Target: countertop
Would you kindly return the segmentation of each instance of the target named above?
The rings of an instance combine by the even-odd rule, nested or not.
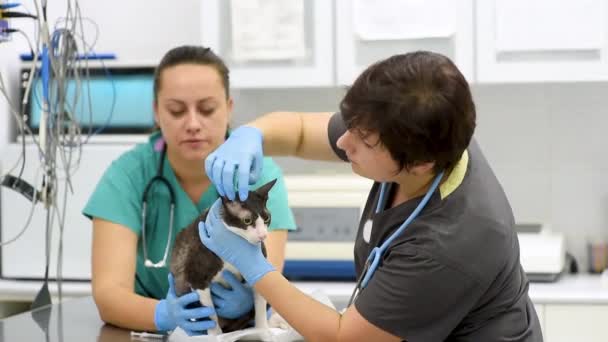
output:
[[[114,342],[131,341],[130,331],[103,324],[99,316],[95,304],[91,296],[67,300],[60,304],[55,304],[6,318],[0,321],[0,340],[9,342],[16,341],[78,342],[96,341],[101,342]],[[162,341],[160,338],[155,341]]]
[[[559,278],[556,282],[546,283],[530,282],[529,293],[530,297],[535,304],[608,304],[608,275],[603,276],[586,274],[579,275],[570,275]],[[306,292],[310,292],[314,290],[321,290],[327,294],[333,300],[338,300],[345,303],[349,298],[354,287],[354,283],[348,282],[295,282],[296,286]]]
[[[90,284],[86,283],[66,283],[64,287],[67,296],[75,297],[81,295],[82,297],[69,299],[60,304],[55,304],[6,318],[0,321],[0,341],[63,341],[67,342],[78,341],[111,341],[116,342],[131,341],[130,331],[106,325],[101,321],[94,302],[90,294]],[[608,280],[596,275],[566,276],[554,283],[530,283],[530,296],[536,304],[556,303],[569,304],[608,304]],[[348,300],[354,284],[349,282],[338,283],[316,282],[294,282],[302,291],[311,293],[316,290],[321,290],[333,300],[343,303]],[[40,282],[30,282],[24,286],[20,281],[0,281],[0,293],[4,293],[3,298],[10,298],[10,293],[18,297],[33,295],[38,291]],[[51,292],[56,294],[56,286],[50,285]]]
[[[530,283],[529,295],[536,304],[551,303],[608,304],[608,272],[605,276],[585,274],[562,276],[558,281],[550,283]],[[0,301],[32,301],[43,283],[39,281],[21,281],[0,279]],[[348,299],[354,287],[354,282],[309,282],[295,281],[295,285],[302,290],[309,293],[315,290],[321,290],[331,298],[343,301]],[[81,297],[91,295],[91,286],[89,282],[64,282],[62,287],[64,297]],[[49,282],[49,288],[53,297],[57,297],[57,286],[55,282]]]

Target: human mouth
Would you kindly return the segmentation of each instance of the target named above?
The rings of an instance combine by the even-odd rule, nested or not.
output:
[[[182,141],[182,144],[184,144],[188,146],[188,147],[195,148],[201,147],[205,142],[204,140],[196,139],[190,139]]]

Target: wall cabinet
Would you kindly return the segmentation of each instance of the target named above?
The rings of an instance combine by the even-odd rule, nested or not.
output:
[[[608,331],[605,325],[608,314],[608,305],[576,304],[546,304],[544,310],[544,330],[543,330],[545,341],[550,342],[574,341],[599,342],[608,341]]]
[[[531,2],[523,0],[431,0],[427,1],[315,0],[299,2],[261,1],[230,1],[208,0],[201,3],[202,43],[213,47],[226,60],[232,71],[233,85],[238,88],[349,86],[366,67],[379,60],[392,55],[419,50],[428,50],[442,53],[452,59],[470,83],[546,82],[593,81],[608,80],[608,0],[540,0]],[[271,36],[273,32],[292,32],[297,26],[290,25],[295,18],[303,19],[300,28],[304,36],[304,54],[297,58],[271,58],[260,56],[261,60],[240,59],[237,45],[246,46],[246,37],[253,41],[265,34]],[[288,6],[287,25],[275,25],[269,30],[259,18],[268,13],[260,10],[248,11],[244,4],[273,4],[274,17],[281,13],[280,6]],[[299,10],[293,10],[293,3],[303,4]],[[251,31],[249,37],[245,33],[248,24]],[[284,51],[279,49],[276,54],[281,55]]]
[[[520,0],[477,0],[475,13],[476,59],[477,81],[481,83],[564,81],[589,81],[608,80],[608,0],[563,0],[559,1],[547,0],[530,1]]]
[[[365,68],[376,61],[392,55],[419,50],[428,50],[444,54],[455,62],[468,81],[473,81],[473,0],[446,1],[438,0],[419,2],[401,2],[391,1],[383,4],[375,1],[351,0],[336,0],[336,72],[338,85],[350,85]]]
[[[202,43],[214,49],[227,63],[231,71],[232,86],[238,88],[309,87],[318,87],[334,85],[333,59],[333,2],[328,0],[268,1],[240,1],[206,0],[201,3],[201,29]]]

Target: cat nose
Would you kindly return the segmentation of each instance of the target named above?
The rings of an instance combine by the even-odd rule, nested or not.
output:
[[[266,230],[262,231],[258,230],[257,233],[257,235],[260,240],[261,241],[265,240],[265,239],[267,236],[267,232]]]

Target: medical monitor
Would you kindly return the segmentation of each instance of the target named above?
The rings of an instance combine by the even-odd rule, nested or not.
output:
[[[154,128],[153,107],[153,87],[154,67],[122,67],[111,66],[89,68],[88,76],[84,70],[80,71],[79,80],[72,76],[66,80],[67,86],[66,101],[71,104],[65,108],[78,120],[82,133],[93,132],[97,134],[132,134],[149,132]],[[42,113],[42,82],[38,71],[34,77],[30,93],[25,108],[28,126],[35,132],[39,130]],[[23,98],[30,71],[29,66],[21,69],[21,98]]]

